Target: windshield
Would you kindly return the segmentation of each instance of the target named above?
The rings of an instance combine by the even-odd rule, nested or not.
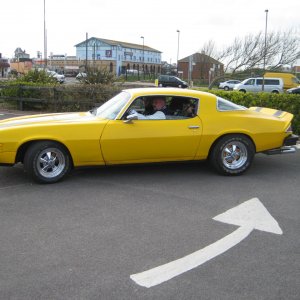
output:
[[[97,109],[95,114],[99,117],[106,119],[110,119],[112,120],[116,118],[116,117],[127,102],[130,98],[130,94],[126,92],[121,92],[106,102],[98,108]]]

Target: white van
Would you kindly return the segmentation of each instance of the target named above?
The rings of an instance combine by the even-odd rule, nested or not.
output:
[[[246,92],[262,92],[263,77],[259,77],[257,78],[252,78],[246,79],[239,84],[235,85],[233,90],[237,91]],[[278,93],[282,93],[283,91],[283,80],[280,78],[265,78],[264,81],[264,90],[265,92]]]

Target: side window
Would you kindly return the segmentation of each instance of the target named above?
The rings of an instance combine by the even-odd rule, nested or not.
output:
[[[256,80],[257,84],[258,85],[262,85],[263,80],[262,79],[258,79]],[[266,85],[266,81],[265,79],[265,83]]]
[[[143,114],[145,110],[145,103],[143,98],[139,97],[140,98],[135,99],[131,105],[130,106],[131,111],[133,109],[138,112]]]
[[[169,101],[168,106],[168,112],[167,119],[172,119],[170,120],[177,119],[181,119],[192,118],[196,116],[198,107],[198,99],[197,99],[186,97],[173,96]]]
[[[272,85],[279,85],[279,80],[275,79],[269,80],[269,83],[267,84]]]
[[[199,100],[194,98],[177,96],[145,96],[143,97],[139,97],[132,102],[130,106],[124,114],[122,119],[126,119],[126,118],[131,112],[133,110],[138,113],[144,115],[139,117],[139,119],[159,119],[154,117],[157,111],[161,111],[166,117],[162,119],[170,120],[187,119],[196,117],[197,113]],[[165,105],[161,109],[157,109],[157,98],[164,98]]]
[[[244,84],[247,85],[254,85],[255,79],[250,79]]]

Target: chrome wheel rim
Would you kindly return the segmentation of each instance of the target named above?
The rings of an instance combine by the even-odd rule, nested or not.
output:
[[[49,148],[44,150],[39,154],[39,155],[37,159],[37,169],[40,175],[46,178],[52,178],[56,177],[62,173],[64,169],[66,164],[64,155],[61,151],[56,148]]]
[[[222,161],[225,167],[226,167],[233,170],[238,169],[244,165],[246,163],[247,159],[247,149],[245,145],[243,143],[235,141],[230,143],[226,144],[222,152]]]

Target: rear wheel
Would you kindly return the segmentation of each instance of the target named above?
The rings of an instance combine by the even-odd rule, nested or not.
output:
[[[49,141],[45,141],[41,142],[37,142],[30,146],[25,155],[24,160],[24,166],[25,170],[32,178],[34,180],[40,183],[55,183],[61,179],[70,171],[71,167],[71,160],[70,156],[68,152],[63,145],[55,142]]]
[[[239,175],[243,173],[248,170],[252,163],[254,157],[255,151],[254,145],[251,140],[247,137],[243,135],[228,135],[220,139],[213,148],[209,158],[212,164],[219,173],[226,175]]]

